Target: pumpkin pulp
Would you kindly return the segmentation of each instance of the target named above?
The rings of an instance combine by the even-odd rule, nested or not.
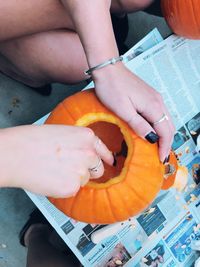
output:
[[[113,184],[120,182],[126,177],[127,170],[127,166],[130,159],[130,155],[133,150],[133,143],[131,137],[129,133],[126,125],[117,120],[114,116],[102,113],[91,113],[86,115],[77,121],[76,125],[80,126],[84,126],[88,127],[92,129],[96,136],[98,136],[113,154],[115,158],[115,162],[114,166],[110,166],[104,162],[104,168],[105,170],[103,176],[98,179],[91,179],[87,186],[95,188],[104,188],[108,187]]]

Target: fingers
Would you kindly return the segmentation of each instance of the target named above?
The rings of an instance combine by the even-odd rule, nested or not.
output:
[[[103,161],[110,165],[113,165],[114,159],[114,158],[111,152],[103,142],[96,136],[95,135],[93,145],[94,149],[94,153],[90,159],[89,160],[88,165],[88,169],[90,174],[90,178],[98,178],[102,176],[104,172],[104,168]]]
[[[137,134],[144,138],[151,143],[154,143],[158,141],[159,145],[159,156],[162,163],[169,155],[171,148],[175,131],[175,129],[170,115],[166,108],[160,95],[156,93],[156,101],[150,105],[145,107],[141,114],[135,112],[134,102],[132,102],[132,109],[134,114],[128,122],[129,124],[134,130]]]
[[[97,178],[101,177],[103,175],[104,171],[104,166],[102,161],[100,157],[97,156],[96,159],[96,163],[90,166],[89,168],[90,178],[96,179]]]
[[[162,98],[160,94],[156,93],[154,103],[151,103],[153,104],[149,106],[152,108],[147,108],[143,114],[142,114],[151,124],[154,130],[158,136],[159,138],[159,155],[161,162],[164,162],[166,158],[168,158],[171,148],[175,131],[175,128],[172,122],[172,120],[170,115],[166,108]]]
[[[128,122],[129,124],[134,130],[138,135],[144,138],[152,144],[157,142],[159,138],[152,126],[140,115],[136,113]]]
[[[106,164],[112,165],[114,161],[114,158],[111,152],[107,147],[95,134],[91,129],[85,127],[81,127],[80,137],[76,145],[77,146],[75,156],[77,158],[77,154],[78,152],[79,164],[80,162],[79,167],[75,164],[73,167],[75,173],[78,173],[80,182],[80,186],[84,186],[88,183],[90,179],[96,179],[100,177],[104,174],[104,167],[103,162],[108,163]]]
[[[163,114],[167,114],[166,115],[168,118],[155,125],[154,124],[154,128],[159,137],[159,155],[162,162],[166,161],[166,160],[169,156],[171,148],[172,143],[174,138],[175,130],[175,128],[172,122],[170,115],[166,109],[165,109]],[[162,118],[162,115],[161,116]]]
[[[114,158],[112,153],[102,141],[96,136],[95,137],[94,144],[94,148],[97,154],[103,161],[112,166],[114,161]]]
[[[82,149],[88,149],[95,152],[103,161],[110,165],[112,165],[114,161],[114,159],[112,153],[107,147],[95,134],[90,128],[85,127],[81,127],[82,129],[82,135],[80,139],[82,140],[78,146]],[[83,141],[84,139],[84,143]]]
[[[85,186],[89,181],[91,179],[96,179],[101,177],[104,173],[104,167],[103,163],[101,159],[97,154],[93,154],[93,155],[88,161],[87,167],[83,168],[84,170],[80,177],[80,183],[81,187]]]

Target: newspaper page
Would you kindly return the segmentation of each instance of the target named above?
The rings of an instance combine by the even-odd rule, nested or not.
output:
[[[200,160],[199,149],[197,145],[197,139],[200,133],[200,41],[187,40],[173,35],[164,41],[127,64],[128,68],[161,93],[170,112],[177,130],[172,147],[179,157],[181,164],[187,166],[189,173],[189,181],[187,186],[181,194],[175,191],[171,190],[156,199],[150,208],[155,208],[154,212],[147,215],[142,214],[136,219],[143,232],[142,237],[148,236],[148,241],[140,240],[140,247],[135,256],[125,266],[146,266],[169,266],[193,266],[197,254],[192,250],[191,243],[195,240],[199,240],[200,203],[199,199],[200,165]]]
[[[58,233],[79,259],[84,266],[88,267],[92,266],[97,267],[128,266],[132,267],[149,266],[162,266],[166,267],[179,266],[189,267],[194,265],[194,262],[197,257],[197,253],[192,250],[192,243],[196,240],[200,240],[200,201],[199,199],[200,189],[198,185],[200,181],[200,155],[197,146],[197,142],[200,132],[200,41],[193,41],[178,37],[174,35],[159,43],[136,57],[132,56],[131,60],[127,60],[126,64],[128,68],[161,93],[170,112],[177,130],[173,144],[173,148],[179,157],[182,164],[188,167],[189,173],[189,182],[183,193],[178,192],[174,189],[166,191],[161,191],[157,198],[147,210],[137,216],[130,219],[123,223],[117,232],[96,244],[92,240],[92,234],[106,225],[95,225],[85,224],[71,219],[66,216],[55,208],[45,197],[37,196],[27,192],[30,197],[51,223]],[[38,123],[43,123],[44,118]]]

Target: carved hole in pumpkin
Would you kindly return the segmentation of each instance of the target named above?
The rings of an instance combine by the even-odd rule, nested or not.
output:
[[[104,142],[110,151],[112,151],[115,156],[116,162],[115,166],[110,166],[105,163],[104,164],[105,171],[103,176],[98,179],[92,179],[92,181],[94,181],[98,183],[104,183],[113,178],[119,176],[124,165],[125,160],[127,155],[128,149],[127,145],[121,132],[119,127],[115,124],[103,121],[98,121],[87,126],[92,129],[97,136]]]

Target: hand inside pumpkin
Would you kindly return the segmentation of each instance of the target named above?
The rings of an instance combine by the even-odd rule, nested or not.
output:
[[[56,197],[68,197],[76,194],[80,188],[92,177],[88,169],[96,166],[100,158],[109,165],[112,165],[114,160],[112,154],[102,142],[96,143],[97,138],[91,129],[84,127],[67,126],[57,125],[44,125],[42,126],[21,126],[11,130],[7,129],[3,130],[1,136],[1,150],[5,160],[1,161],[4,166],[0,166],[2,171],[0,179],[0,186],[5,187],[19,187],[42,195]],[[104,172],[104,167],[102,163],[101,165],[93,178],[99,178]]]
[[[104,105],[106,106],[129,124],[134,131],[140,136],[144,138],[148,134],[151,132],[157,133],[159,137],[159,152],[160,160],[163,162],[165,158],[169,155],[175,131],[172,121],[162,99],[161,95],[131,72],[121,63],[117,63],[98,70],[93,72],[96,90],[95,90],[97,95]],[[158,121],[164,113],[169,117],[169,120],[165,120],[157,124],[153,128],[152,123]]]

